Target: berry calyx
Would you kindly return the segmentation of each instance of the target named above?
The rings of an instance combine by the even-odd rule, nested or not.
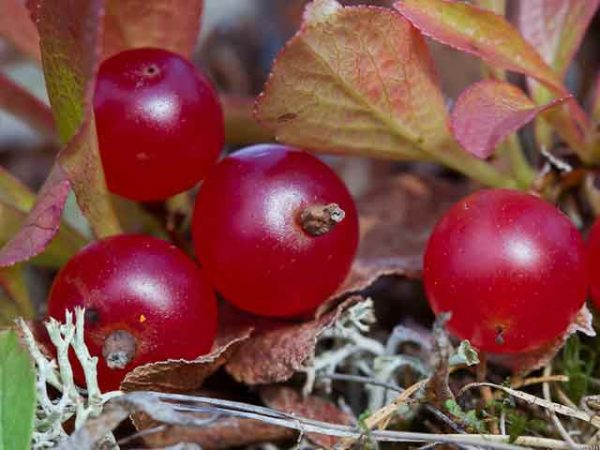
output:
[[[170,359],[194,359],[210,351],[216,334],[217,324],[216,300],[212,289],[197,265],[177,248],[166,242],[149,236],[137,235],[119,235],[94,242],[77,253],[62,269],[53,282],[48,303],[48,314],[58,320],[64,320],[65,310],[73,310],[78,306],[85,308],[85,340],[91,355],[98,357],[98,382],[103,391],[118,389],[127,372],[142,364]],[[80,365],[73,360],[75,381],[83,385],[85,380]]]
[[[294,148],[272,144],[265,144],[245,148],[222,160],[205,180],[196,200],[192,229],[197,256],[215,288],[228,300],[238,307],[255,314],[274,317],[294,317],[311,311],[333,294],[348,274],[358,243],[358,222],[356,209],[351,196],[344,184],[329,167],[313,155]]]
[[[424,279],[427,296],[435,313],[450,312],[449,330],[460,338],[470,340],[473,345],[484,351],[500,353],[513,353],[539,348],[563,334],[585,301],[588,279],[584,243],[578,231],[567,217],[553,206],[534,196],[511,190],[496,189],[477,192],[456,203],[437,224],[429,239],[424,259]]]
[[[224,142],[223,115],[217,94],[205,76],[188,61],[182,57],[166,50],[150,48],[142,48],[124,51],[104,61],[99,69],[94,100],[94,109],[100,152],[108,186],[111,191],[125,197],[140,201],[161,200],[189,189],[203,178],[216,162]]]

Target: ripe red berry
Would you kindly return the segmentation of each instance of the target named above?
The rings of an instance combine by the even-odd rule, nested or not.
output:
[[[588,249],[590,276],[590,295],[595,307],[600,310],[600,219],[595,221],[591,229],[587,239]]]
[[[98,75],[94,101],[94,108],[100,151],[108,186],[111,191],[134,200],[144,201],[164,199],[188,189],[201,180],[217,160],[224,142],[224,130],[222,110],[216,93],[206,78],[189,62],[179,55],[161,49],[143,48],[124,51],[108,59],[101,64]]]
[[[210,351],[216,333],[217,323],[216,301],[212,289],[195,263],[178,249],[166,242],[149,236],[137,235],[120,235],[95,242],[82,249],[64,266],[55,279],[49,296],[48,311],[50,316],[63,322],[66,310],[73,310],[77,306],[86,307],[85,339],[91,354],[98,357],[98,379],[103,391],[117,389],[127,372],[142,364],[170,359],[193,359]],[[78,383],[83,384],[84,378],[79,364],[75,364],[75,376]]]
[[[259,315],[279,317],[291,317],[311,311],[336,290],[347,275],[354,257],[358,240],[358,223],[355,205],[345,185],[327,165],[308,153],[280,145],[269,144],[250,147],[237,152],[220,162],[203,183],[196,201],[192,231],[197,254],[206,273],[220,293],[239,308]]]
[[[462,339],[467,339],[481,350],[499,353],[519,352],[540,347],[563,333],[585,301],[587,288],[587,268],[584,244],[579,233],[568,218],[551,205],[534,196],[514,191],[497,189],[480,191],[465,198],[453,206],[436,226],[428,242],[424,260],[424,278],[427,295],[435,313],[451,312],[448,329]]]

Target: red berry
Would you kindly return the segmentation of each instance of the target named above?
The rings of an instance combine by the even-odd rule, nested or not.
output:
[[[448,326],[449,330],[462,339],[467,339],[481,350],[499,353],[518,352],[536,348],[548,343],[563,333],[585,301],[587,286],[587,269],[584,244],[580,235],[568,218],[551,205],[534,196],[514,191],[497,189],[480,191],[465,198],[453,206],[436,226],[428,242],[424,260],[424,279],[427,295],[435,313],[452,312]]]
[[[92,243],[79,252],[64,266],[55,279],[49,296],[48,311],[50,316],[63,322],[66,309],[73,310],[77,306],[86,307],[85,339],[91,354],[98,357],[98,379],[102,391],[117,389],[127,372],[142,364],[170,359],[193,359],[210,351],[216,333],[217,323],[216,301],[212,289],[195,263],[178,249],[166,242],[149,236],[137,235],[120,235]],[[126,359],[113,361],[112,365],[124,364],[124,368],[109,368],[107,361],[124,354]],[[76,364],[75,376],[78,383],[83,385],[84,379],[80,366]]]
[[[588,249],[590,276],[590,295],[595,307],[600,310],[600,219],[595,221],[591,229],[587,239]]]
[[[354,203],[346,187],[329,167],[311,154],[281,145],[268,144],[248,147],[221,161],[205,180],[196,201],[192,230],[197,254],[207,274],[219,292],[239,308],[263,316],[290,317],[309,312],[330,296],[340,285],[348,273],[356,251],[358,239],[358,221]],[[337,225],[334,220],[339,218],[339,207],[346,214]],[[334,219],[326,224],[320,224],[317,217],[321,213],[326,221]]]
[[[217,160],[224,141],[223,115],[217,95],[208,81],[190,62],[178,55],[161,49],[144,48],[124,51],[104,61],[99,70],[94,101],[94,107],[100,151],[108,186],[111,191],[134,200],[144,201],[164,199],[190,188],[202,179]]]

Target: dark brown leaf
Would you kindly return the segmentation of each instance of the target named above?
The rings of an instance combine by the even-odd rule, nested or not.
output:
[[[208,426],[202,427],[168,426],[159,429],[154,433],[145,436],[144,441],[151,447],[163,447],[183,442],[200,444],[203,449],[222,449],[234,447],[239,447],[267,442],[275,442],[293,439],[295,431],[264,423],[256,420],[231,417],[225,417]],[[134,422],[138,430],[146,430],[158,427],[160,423],[143,414],[134,416]]]
[[[187,392],[199,389],[205,379],[226,363],[231,354],[245,341],[249,338],[252,331],[251,327],[239,327],[236,336],[225,336],[222,332],[220,338],[215,344],[215,348],[212,352],[193,361],[179,360],[171,360],[147,364],[138,367],[127,374],[121,385],[121,390],[125,391],[148,390],[164,392]],[[226,339],[226,343],[221,343]]]
[[[261,389],[261,397],[264,403],[268,406],[275,409],[301,417],[331,423],[345,425],[350,425],[354,422],[354,418],[344,412],[328,400],[315,396],[311,396],[303,397],[300,393],[293,389],[287,387],[275,386],[271,386]],[[337,438],[313,433],[309,433],[307,436],[311,441],[320,446],[326,448],[332,448],[338,440]]]
[[[333,325],[346,308],[359,301],[360,297],[352,297],[335,308],[312,320],[301,323],[294,323],[271,320],[262,320],[256,319],[244,313],[231,310],[229,317],[239,316],[236,320],[242,323],[246,321],[255,323],[256,328],[251,338],[239,345],[225,366],[227,371],[238,381],[249,385],[262,384],[268,384],[285,381],[291,377],[295,372],[302,368],[303,363],[314,351],[318,337],[323,330]]]

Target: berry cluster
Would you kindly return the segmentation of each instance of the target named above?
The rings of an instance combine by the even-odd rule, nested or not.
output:
[[[358,221],[355,205],[346,187],[330,168],[315,157],[300,150],[270,143],[242,149],[216,163],[224,141],[223,116],[217,95],[205,77],[181,56],[159,49],[137,49],[121,53],[105,61],[100,68],[94,104],[100,151],[108,185],[112,192],[137,201],[162,200],[186,190],[203,180],[195,205],[192,232],[198,264],[174,246],[150,236],[124,235],[102,239],[82,249],[57,275],[50,294],[48,314],[61,320],[66,308],[86,307],[86,339],[92,354],[100,357],[99,380],[102,390],[117,389],[126,373],[141,364],[170,359],[193,359],[211,350],[217,330],[217,303],[213,288],[238,308],[261,316],[288,318],[307,315],[335,292],[349,272],[358,244]],[[565,215],[539,198],[512,190],[483,190],[456,203],[436,226],[428,243],[424,259],[424,283],[433,311],[451,313],[448,329],[484,351],[510,353],[526,351],[543,346],[562,334],[582,307],[590,285],[589,267],[600,267],[600,222],[595,225],[589,237],[589,255],[577,230]],[[590,283],[592,296],[600,303],[600,276]],[[76,380],[82,382],[83,373],[75,371]]]
[[[86,342],[92,355],[99,357],[98,378],[102,390],[117,390],[126,373],[142,364],[171,359],[193,359],[210,351],[217,331],[217,304],[213,288],[240,309],[263,316],[290,318],[309,313],[337,290],[349,271],[358,243],[358,221],[355,205],[345,185],[328,166],[307,152],[279,145],[260,145],[243,149],[217,163],[224,140],[223,116],[217,95],[207,79],[182,57],[160,49],[136,49],[123,52],[105,61],[99,69],[94,105],[100,152],[109,189],[114,193],[138,201],[161,200],[184,191],[203,180],[195,206],[192,230],[199,265],[173,245],[150,236],[123,235],[106,238],[86,246],[61,269],[54,282],[49,296],[48,313],[61,321],[65,310],[80,306],[86,307]],[[74,359],[75,380],[83,384],[83,374]]]

